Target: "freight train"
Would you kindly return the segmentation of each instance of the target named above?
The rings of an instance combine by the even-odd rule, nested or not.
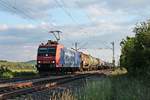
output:
[[[79,71],[83,71],[96,70],[104,68],[108,68],[112,67],[112,64],[110,63],[105,62],[100,59],[93,57],[90,55],[86,54],[82,52],[77,51],[68,49],[63,46],[64,45],[57,43],[59,42],[48,40],[49,41],[45,44],[41,43],[38,49],[37,58],[37,68],[40,73],[47,72],[56,72],[54,71],[61,72],[67,72]]]

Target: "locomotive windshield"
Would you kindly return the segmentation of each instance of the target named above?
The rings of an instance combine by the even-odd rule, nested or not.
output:
[[[56,54],[56,48],[52,47],[48,47],[50,48],[39,48],[38,51],[38,56],[41,56],[47,54],[45,55],[51,56],[55,56]]]

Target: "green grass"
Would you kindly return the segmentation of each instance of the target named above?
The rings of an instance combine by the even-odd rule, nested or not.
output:
[[[26,77],[30,76],[29,77],[34,75],[38,72],[37,71],[34,65],[25,63],[13,62],[4,61],[0,61],[0,78],[6,78],[21,77]]]
[[[36,60],[29,60],[31,61],[21,62],[27,64],[36,65]]]
[[[125,76],[115,76],[117,77],[112,77],[101,79],[103,80],[95,81],[88,81],[86,86],[82,89],[81,93],[82,94],[77,96],[79,100],[150,100],[150,87],[146,85],[149,83],[147,83],[143,84],[143,81],[138,80],[133,78],[129,78]]]
[[[150,79],[149,79],[146,77],[132,77],[127,74],[127,70],[125,68],[119,69],[121,68],[118,68],[113,71],[112,71],[110,75],[105,77],[100,77],[96,79],[89,80],[89,79],[87,80],[85,85],[84,86],[80,88],[78,93],[71,93],[74,91],[69,91],[69,93],[62,93],[64,94],[68,94],[60,97],[64,97],[68,100],[69,100],[71,96],[72,99],[70,100],[150,100]]]
[[[150,100],[150,90],[149,81],[147,80],[145,80],[149,82],[145,83],[142,82],[144,82],[143,80],[139,80],[134,78],[130,78],[130,77],[123,75],[125,76],[105,77],[99,80],[87,80],[87,81],[86,85],[79,90],[79,93],[76,93],[72,94],[71,90],[70,92],[69,90],[67,94],[66,91],[61,96],[60,94],[60,98],[65,97],[65,99],[63,100],[69,100],[71,96],[71,100]]]
[[[116,68],[112,71],[110,75],[112,76],[119,75],[127,74],[127,69],[123,67],[120,68],[119,66],[118,68]]]

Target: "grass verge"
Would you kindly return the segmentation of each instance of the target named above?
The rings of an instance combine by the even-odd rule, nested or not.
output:
[[[145,83],[144,85],[142,80],[134,79],[136,78],[131,78],[125,75],[122,76],[115,76],[105,77],[102,79],[98,80],[87,80],[87,82],[85,86],[81,88],[80,92],[77,94],[73,94],[68,91],[59,96],[64,97],[66,98],[61,99],[59,100],[150,100],[150,87],[145,84],[149,84],[150,83]],[[71,99],[70,98],[71,96]]]
[[[150,87],[146,86],[148,85],[143,84],[143,82],[139,80],[132,78],[130,78],[126,76],[117,76],[113,77],[110,77],[102,79],[104,80],[96,81],[88,81],[86,86],[85,87],[82,91],[81,94],[78,99],[81,100],[150,100]]]

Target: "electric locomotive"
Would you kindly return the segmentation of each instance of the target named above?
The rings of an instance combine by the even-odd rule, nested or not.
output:
[[[88,70],[86,71],[92,70],[96,70],[100,69],[104,67],[109,68],[110,64],[99,59],[91,56],[91,55],[86,54],[82,52],[77,51],[68,49],[63,46],[64,45],[57,43],[59,42],[48,40],[49,41],[45,44],[41,43],[43,44],[39,45],[37,56],[37,64],[36,66],[38,70],[40,73],[49,72],[70,72],[77,71],[77,70],[81,71]]]
[[[53,72],[58,71],[71,71],[78,70],[80,67],[80,53],[78,52],[76,52],[72,50],[70,50],[66,48],[62,45],[58,43],[55,41],[47,40],[49,41],[45,44],[42,43],[39,47],[38,49],[37,58],[37,66],[36,66],[39,72],[48,72],[55,71]]]

